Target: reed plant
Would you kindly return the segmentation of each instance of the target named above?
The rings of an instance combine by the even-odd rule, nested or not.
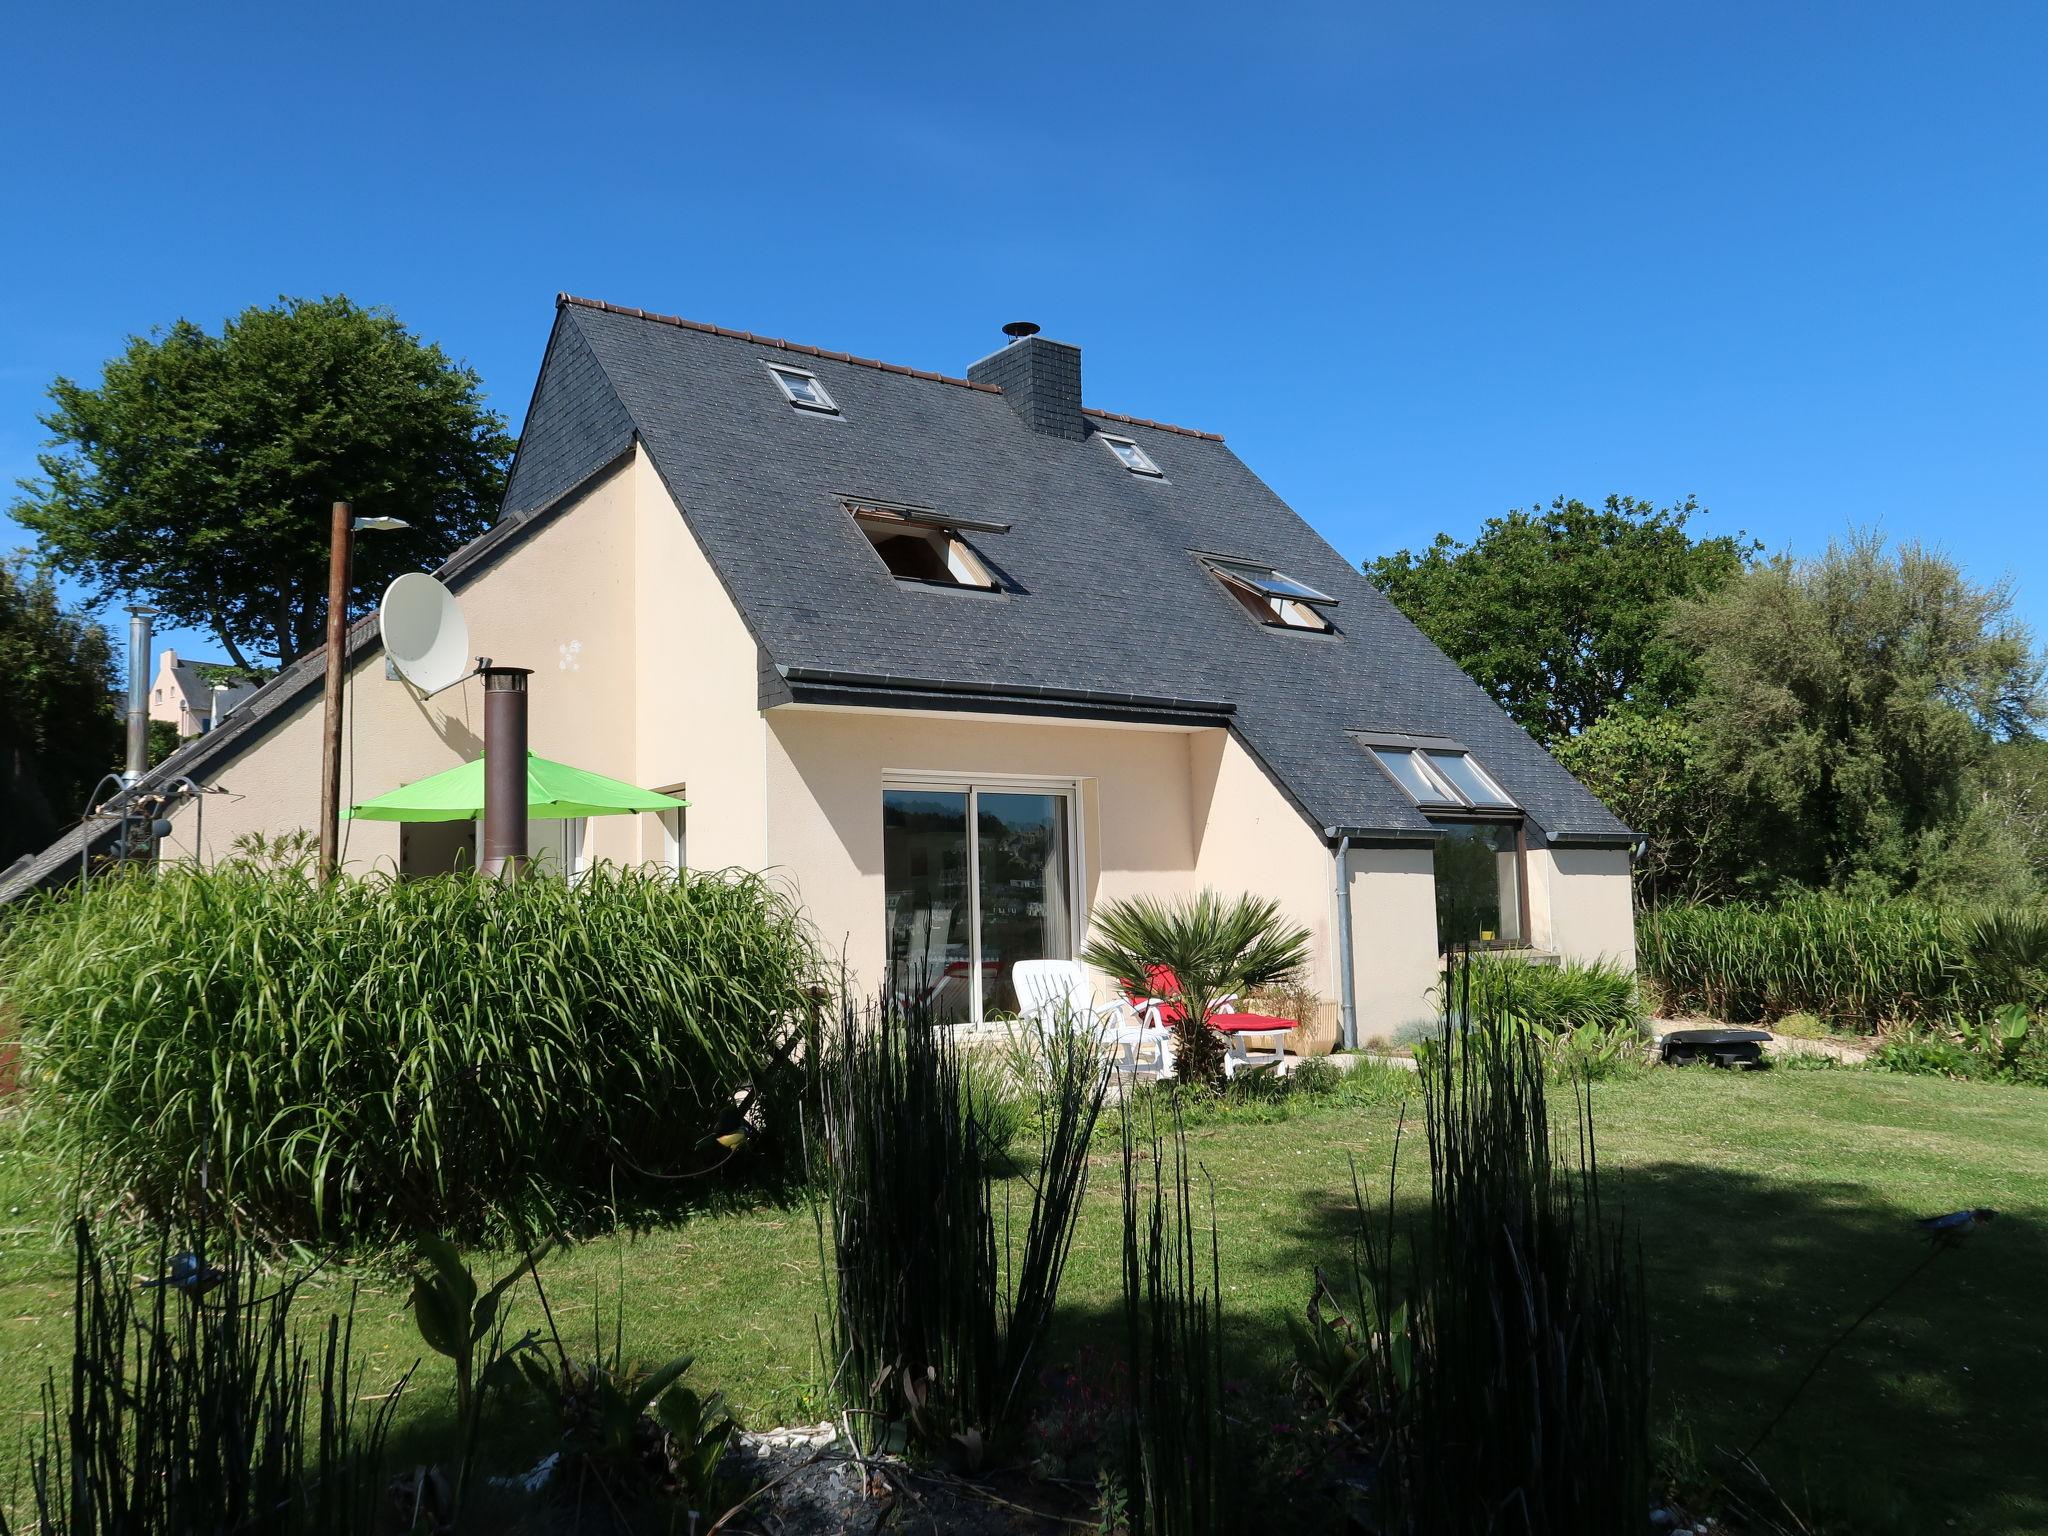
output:
[[[1248,1447],[1225,1424],[1222,1370],[1222,1290],[1213,1190],[1205,1223],[1197,1217],[1196,1173],[1177,1099],[1170,1101],[1163,1135],[1156,1100],[1141,1110],[1126,1100],[1121,1118],[1123,1194],[1123,1313],[1132,1390],[1124,1450],[1123,1507],[1132,1536],[1216,1536],[1245,1527],[1241,1480]]]
[[[1510,956],[1474,953],[1462,984],[1469,986],[1473,1017],[1487,1019],[1509,1016],[1554,1031],[1592,1026],[1605,1032],[1639,1033],[1646,1016],[1632,972],[1602,961],[1567,961],[1554,965],[1535,964]]]
[[[298,1282],[267,1283],[247,1250],[208,1259],[203,1240],[178,1257],[167,1234],[158,1245],[158,1276],[142,1279],[104,1258],[84,1220],[76,1222],[72,1361],[63,1387],[53,1375],[44,1392],[42,1419],[27,1458],[27,1502],[37,1536],[186,1536],[195,1532],[232,1532],[258,1536],[358,1536],[383,1527],[381,1462],[387,1431],[404,1385],[366,1396],[364,1370],[351,1356],[352,1314],[329,1317],[309,1347],[293,1318]],[[0,1536],[11,1530],[0,1503]]]
[[[949,1029],[932,1024],[927,1011],[892,999],[865,1006],[843,1003],[821,1074],[823,1175],[828,1198],[835,1387],[857,1418],[855,1434],[867,1447],[888,1443],[900,1432],[926,1450],[946,1450],[973,1464],[1015,1432],[1035,1356],[1049,1325],[1086,1191],[1089,1146],[1107,1089],[1108,1067],[1091,1034],[1076,1028],[1050,1030],[1035,1088],[1036,1156],[1024,1173],[1031,1193],[1020,1242],[1012,1244],[1012,1212],[998,1203],[996,1185],[1010,1165],[1006,1145],[1015,1128],[986,1118],[994,1098],[976,1089],[971,1065]]]
[[[1418,1064],[1432,1174],[1428,1211],[1410,1230],[1406,1265],[1395,1258],[1401,1227],[1390,1182],[1385,1206],[1375,1214],[1355,1190],[1357,1226],[1351,1273],[1336,1284],[1320,1279],[1308,1329],[1297,1330],[1297,1349],[1328,1397],[1354,1392],[1379,1462],[1380,1529],[1410,1533],[1603,1536],[1642,1531],[1649,1513],[1650,1377],[1647,1310],[1641,1259],[1603,1199],[1590,1095],[1576,1094],[1577,1125],[1561,1139],[1551,1129],[1543,1052],[1535,1033],[1481,1013],[1461,975],[1450,975],[1444,1034]],[[1341,1329],[1321,1308],[1340,1300],[1350,1311]]]
[[[320,888],[290,871],[233,862],[209,871],[180,866],[108,879],[45,900],[0,940],[1,1001],[21,1027],[31,1089],[90,1202],[133,1201],[162,1216],[197,1207],[265,1240],[385,1242],[416,1231],[525,1237],[597,1218],[622,1191],[703,1187],[700,1175],[801,1160],[796,1125],[804,1070],[780,1044],[801,1017],[816,965],[812,939],[792,900],[753,875],[663,875],[598,868],[576,885],[541,877],[503,884],[463,874],[416,881],[344,878]],[[709,1139],[739,1103],[760,1130],[742,1157]]]
[[[1655,980],[1666,1009],[1740,1022],[1766,1021],[1799,1011],[1867,1030],[1946,1014],[1970,989],[1970,966],[1952,915],[1935,905],[1910,899],[1869,899],[1813,894],[1778,903],[1668,906],[1644,915],[1639,931],[1639,961]]]

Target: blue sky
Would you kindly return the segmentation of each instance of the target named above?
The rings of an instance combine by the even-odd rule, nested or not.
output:
[[[999,323],[1021,316],[1082,347],[1088,404],[1216,430],[1346,555],[1361,560],[1559,493],[1702,499],[1714,528],[1809,552],[1856,522],[1941,544],[1981,579],[2014,578],[2024,618],[2048,631],[2048,283],[2048,127],[2037,98],[2048,6],[1649,4],[1611,3],[1199,7],[157,6],[17,9],[0,44],[0,292],[0,479],[32,473],[42,391],[57,373],[92,379],[127,336],[181,316],[206,324],[284,292],[380,302],[475,366],[516,426],[560,289],[952,372],[997,344]]]

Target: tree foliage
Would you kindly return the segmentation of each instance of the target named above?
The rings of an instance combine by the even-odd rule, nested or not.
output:
[[[2027,631],[2012,617],[2009,587],[1971,583],[1952,560],[1914,543],[1890,550],[1876,534],[1859,532],[1814,560],[1775,557],[1710,595],[1681,601],[1673,609],[1669,634],[1696,658],[1702,686],[1686,710],[1706,773],[1729,805],[1715,857],[1739,885],[1768,892],[1784,887],[1902,889],[1916,885],[1971,812],[1970,791],[1996,739],[2026,735],[2042,716],[2042,669]]]
[[[96,781],[121,761],[121,724],[115,696],[115,671],[107,634],[95,621],[63,607],[53,581],[18,557],[0,563],[0,755],[0,798],[8,811],[0,820],[0,867],[45,846],[80,815]]]
[[[501,417],[485,406],[479,376],[407,330],[393,314],[336,296],[247,309],[214,335],[185,320],[129,344],[94,388],[60,377],[50,388],[50,445],[12,510],[58,568],[89,583],[97,600],[145,593],[176,624],[211,631],[241,668],[257,653],[283,662],[321,643],[324,627],[331,503],[350,500],[358,514],[398,516],[412,526],[361,541],[350,606],[361,606],[398,572],[432,565],[484,529],[502,494],[510,442]]]
[[[1539,740],[1555,744],[1597,723],[1609,710],[1628,704],[1652,710],[1673,706],[1690,694],[1693,680],[1687,658],[1662,632],[1669,601],[1711,591],[1739,572],[1758,546],[1738,535],[1695,538],[1688,526],[1703,511],[1692,498],[1666,508],[1617,494],[1597,508],[1561,496],[1546,509],[1515,510],[1488,521],[1470,545],[1441,534],[1420,554],[1406,550],[1368,562],[1366,574],[1409,618]]]
[[[1634,867],[1638,889],[1646,903],[1705,899],[1728,894],[1727,874],[1716,859],[1729,806],[1704,759],[1699,732],[1678,711],[1650,711],[1631,707],[1611,710],[1584,731],[1553,745],[1555,758],[1643,839],[1644,845]]]

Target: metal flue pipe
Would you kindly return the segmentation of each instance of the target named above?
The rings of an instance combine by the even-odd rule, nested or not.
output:
[[[123,787],[132,787],[148,770],[148,695],[152,646],[152,620],[157,610],[144,604],[129,607],[130,622],[125,764],[121,779]]]
[[[496,878],[518,877],[528,862],[528,684],[531,668],[492,666],[481,668],[484,679],[484,726],[485,780],[483,839],[480,864],[485,875]]]

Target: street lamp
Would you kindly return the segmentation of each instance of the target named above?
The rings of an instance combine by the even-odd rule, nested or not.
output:
[[[404,520],[387,516],[353,517],[349,502],[336,501],[332,509],[324,690],[323,771],[320,832],[317,878],[324,886],[335,873],[339,841],[339,816],[341,792],[341,736],[347,612],[353,539],[355,531],[398,531],[410,526]]]

